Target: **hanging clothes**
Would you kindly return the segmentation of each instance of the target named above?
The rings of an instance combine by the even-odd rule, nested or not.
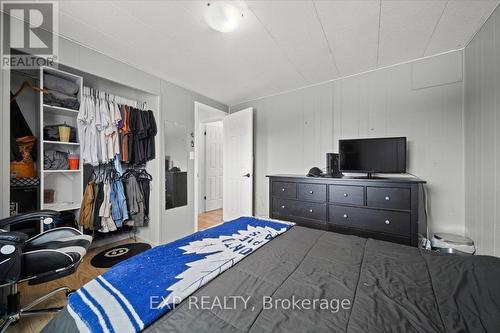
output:
[[[94,169],[85,188],[84,194],[84,198],[81,205],[81,214],[79,220],[79,225],[88,230],[98,231],[102,233],[112,232],[125,225],[128,226],[139,227],[147,225],[149,221],[150,183],[153,178],[145,169],[128,168],[123,174],[117,170],[122,168],[119,161],[119,155],[112,163],[107,164],[104,168]],[[118,169],[116,165],[120,166]]]
[[[95,97],[91,92],[90,88],[84,87],[83,94],[83,99],[77,119],[77,123],[81,153],[81,158],[84,164],[89,164],[93,166],[99,165],[97,140],[96,115],[96,104],[97,102]]]
[[[149,110],[147,112],[147,125],[148,133],[146,141],[146,161],[150,161],[156,158],[155,139],[155,138],[157,134],[157,127],[153,111]]]
[[[150,192],[150,183],[152,179],[152,178],[145,170],[141,170],[138,177],[137,178],[141,191],[143,197],[144,207],[144,224],[147,225],[150,219],[149,214]]]
[[[110,197],[111,189],[109,180],[105,180],[103,187],[103,201],[100,207],[99,211],[99,215],[101,218],[101,227],[98,231],[106,233],[108,232],[117,230],[117,227],[115,223],[112,218],[111,211],[111,195]]]
[[[94,188],[95,182],[91,181],[86,185],[80,209],[79,224],[81,226],[85,229],[92,229],[93,211],[94,205],[93,205],[95,198]]]
[[[127,205],[129,209],[129,219],[125,223],[131,226],[144,226],[144,199],[142,191],[136,178],[134,177],[129,177],[125,182],[125,189],[127,201]]]
[[[103,183],[98,183],[94,185],[94,189],[95,197],[93,208],[93,213],[92,230],[100,230],[101,228],[100,208],[104,200],[104,194]]]
[[[83,228],[106,233],[116,230],[124,226],[143,226],[149,223],[149,206],[152,177],[144,169],[140,170],[135,169],[137,165],[143,166],[156,157],[155,140],[158,130],[153,111],[149,110],[143,110],[137,107],[137,102],[132,101],[84,86],[82,94],[82,100],[78,116],[78,132],[81,151],[81,159],[84,164],[91,164],[95,169],[85,189],[84,199],[81,206],[83,214],[80,218],[79,223]],[[122,164],[129,166],[123,173]],[[96,175],[96,167],[100,168]],[[100,170],[103,164],[105,169]]]
[[[110,196],[112,212],[112,217],[117,227],[121,227],[124,221],[128,220],[129,217],[125,193],[122,181],[120,179],[116,179],[112,181],[111,195]]]
[[[128,100],[84,86],[82,101],[78,117],[78,127],[82,159],[83,163],[95,166],[109,163],[119,155],[122,162],[127,164],[142,165],[155,158],[155,137],[157,133],[157,127],[153,112],[149,110],[142,110],[134,106],[123,104]]]

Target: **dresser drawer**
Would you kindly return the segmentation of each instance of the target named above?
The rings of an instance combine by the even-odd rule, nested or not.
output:
[[[348,204],[360,205],[364,205],[364,186],[356,186],[334,185],[329,185],[329,202]]]
[[[317,220],[326,221],[327,217],[327,205],[318,203],[308,202],[297,202],[294,208],[294,215],[301,218]]]
[[[329,222],[335,225],[354,228],[381,232],[405,236],[409,238],[411,231],[411,224],[410,213],[389,211],[364,208],[349,207],[333,205],[329,205]]]
[[[315,201],[322,202],[326,202],[326,185],[313,184],[309,184],[299,183],[298,186],[298,199],[300,200]]]
[[[281,199],[277,198],[273,198],[272,201],[272,214],[275,215],[290,216],[294,216],[295,214],[295,207],[297,204],[297,202],[292,200]]]
[[[297,196],[297,187],[296,183],[286,182],[273,182],[272,194],[277,197],[284,198],[296,198]]]
[[[406,188],[378,187],[367,187],[367,206],[372,207],[376,207],[392,209],[411,210],[411,193],[410,189]]]

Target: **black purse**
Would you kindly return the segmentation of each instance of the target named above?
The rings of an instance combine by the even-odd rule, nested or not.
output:
[[[76,128],[63,124],[58,124],[56,125],[50,125],[44,126],[43,133],[44,140],[49,141],[60,141],[59,132],[59,126],[66,126],[70,127],[70,137],[69,141],[72,142],[76,142]]]

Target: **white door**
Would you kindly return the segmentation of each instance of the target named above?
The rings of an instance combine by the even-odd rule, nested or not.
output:
[[[223,220],[228,221],[243,216],[253,216],[253,112],[253,108],[249,108],[226,116],[223,121],[223,163],[224,167],[223,180]]]
[[[223,132],[222,121],[219,122],[207,123],[205,131],[205,211],[209,211],[222,208],[223,202],[222,194],[223,190],[222,186],[223,180],[223,162],[222,158],[223,152]]]

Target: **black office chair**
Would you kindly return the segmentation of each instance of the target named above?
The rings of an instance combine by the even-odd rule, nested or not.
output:
[[[19,232],[9,232],[4,229],[12,225],[28,221],[34,221],[51,226],[59,215],[57,211],[43,210],[18,215],[0,220],[0,288],[9,288],[7,299],[7,307],[0,319],[0,333],[4,333],[8,327],[24,316],[52,313],[60,311],[63,307],[58,307],[32,310],[32,308],[60,292],[65,292],[67,296],[72,290],[67,287],[61,287],[37,299],[25,307],[21,307],[18,285],[23,282],[27,282],[30,286],[54,280],[74,273],[90,246],[93,237],[82,234],[78,229],[67,227],[53,228],[29,239],[26,234]]]

